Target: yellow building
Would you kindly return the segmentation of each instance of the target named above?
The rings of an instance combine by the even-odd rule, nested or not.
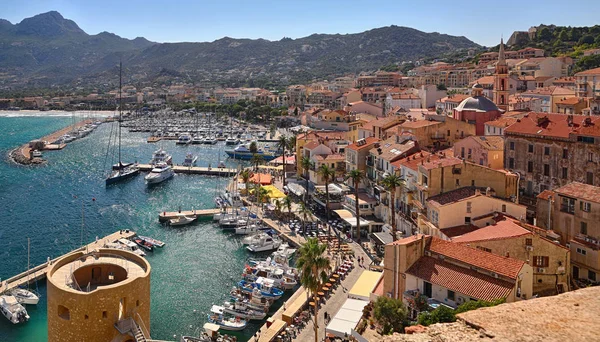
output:
[[[336,152],[336,148],[330,148],[339,143],[345,146],[347,145],[346,140],[347,132],[329,131],[309,131],[298,135],[297,134],[296,145],[296,168],[298,177],[302,177],[304,173],[301,162],[303,157],[308,155],[304,151],[304,146],[308,144],[315,145],[311,143],[324,144],[334,152]],[[309,153],[308,157],[310,157]]]
[[[470,136],[455,143],[453,147],[454,156],[459,157],[468,161],[494,169],[504,169],[504,138],[500,136]]]
[[[127,251],[111,249],[100,249],[88,253],[83,251],[69,254],[52,264],[47,273],[47,306],[48,338],[49,342],[68,341],[104,342],[108,341],[121,342],[138,341],[131,335],[140,334],[149,339],[150,319],[150,264],[142,257]]]
[[[509,256],[524,261],[533,267],[533,288],[534,294],[542,295],[553,295],[568,291],[570,275],[569,273],[570,255],[569,249],[562,246],[538,234],[541,229],[523,224],[516,220],[506,219],[459,236],[452,237],[452,241],[501,256]],[[525,228],[530,227],[533,231]]]
[[[409,133],[415,136],[420,146],[434,148],[438,149],[451,146],[457,141],[469,136],[476,134],[476,126],[467,122],[456,120],[449,117],[437,115],[427,116],[425,120],[411,121],[407,121],[401,124],[397,127],[392,128],[391,132],[387,132],[388,137],[393,134],[400,135],[403,133]]]

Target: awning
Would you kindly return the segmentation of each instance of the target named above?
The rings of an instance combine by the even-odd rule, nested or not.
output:
[[[363,315],[363,308],[370,302],[366,301],[353,299],[347,299],[343,305],[333,318],[326,328],[326,332],[342,338],[351,335],[351,330],[355,328]]]
[[[276,170],[280,171],[283,170],[283,166],[274,166],[262,165],[257,166],[261,169],[265,169]]]
[[[260,334],[260,336],[258,340],[260,342],[268,342],[272,341],[278,336],[280,332],[284,330],[287,325],[285,322],[279,319],[276,319],[265,332]]]
[[[272,178],[270,174],[256,173],[250,178],[249,182],[254,183],[260,183],[261,185],[270,184],[272,183]]]
[[[353,213],[345,209],[341,209],[337,210],[333,210],[340,218],[346,222],[352,227],[356,227],[356,218]],[[362,218],[360,218],[359,223],[361,227],[365,227],[369,226],[371,222]]]
[[[375,287],[383,274],[384,273],[365,270],[348,293],[349,298],[359,299],[364,300],[369,300],[370,294],[375,288]]]
[[[285,157],[285,164],[290,165],[294,165],[296,161],[296,159],[295,155],[293,156],[289,156]],[[280,156],[269,162],[269,164],[280,165],[280,164],[284,164],[284,161],[283,156]]]
[[[305,195],[306,189],[302,186],[300,184],[294,183],[289,183],[285,186],[287,186],[288,190],[294,194],[295,195],[301,197]]]
[[[272,199],[273,198],[282,198],[287,196],[280,190],[274,186],[272,185],[268,185],[260,187],[268,191],[268,195],[267,196]]]
[[[379,232],[371,234],[372,238],[375,240],[377,244],[381,245],[385,245],[393,242],[393,239],[391,234],[387,232]]]

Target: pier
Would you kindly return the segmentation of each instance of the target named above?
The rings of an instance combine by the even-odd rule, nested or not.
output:
[[[175,173],[192,174],[205,175],[227,177],[232,176],[237,173],[237,169],[225,168],[219,168],[197,167],[190,167],[175,165],[171,167]],[[140,171],[148,172],[152,170],[153,166],[149,164],[139,164],[137,165],[140,169]]]
[[[119,231],[104,237],[77,249],[60,256],[49,261],[34,267],[29,270],[5,280],[0,284],[0,293],[6,292],[19,287],[26,286],[28,282],[32,282],[45,278],[48,268],[59,259],[64,257],[65,255],[84,250],[91,250],[103,247],[106,242],[116,242],[118,239],[123,238],[127,239],[136,235],[136,233],[130,230],[122,230],[124,231]]]
[[[216,209],[189,210],[170,212],[164,211],[159,214],[159,222],[166,222],[177,217],[182,214],[186,216],[194,217],[198,219],[198,218],[211,217],[216,214],[220,213],[220,209],[214,208]]]

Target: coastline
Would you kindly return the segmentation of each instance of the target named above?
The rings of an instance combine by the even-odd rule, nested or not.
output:
[[[43,164],[47,161],[42,158],[37,157],[33,158],[29,158],[30,154],[31,148],[28,142],[10,151],[9,156],[12,161],[18,164],[23,165],[38,165]],[[52,142],[57,139],[63,135],[71,131],[79,128],[94,121],[90,119],[87,119],[61,129],[50,134],[42,137],[37,140]],[[60,145],[62,146],[57,149],[61,149],[65,146]]]

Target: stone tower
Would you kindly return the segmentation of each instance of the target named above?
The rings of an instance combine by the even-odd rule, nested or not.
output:
[[[506,111],[508,110],[509,89],[508,78],[508,67],[505,59],[504,46],[503,40],[501,38],[498,61],[495,69],[494,82],[493,96],[493,100],[499,109]]]

